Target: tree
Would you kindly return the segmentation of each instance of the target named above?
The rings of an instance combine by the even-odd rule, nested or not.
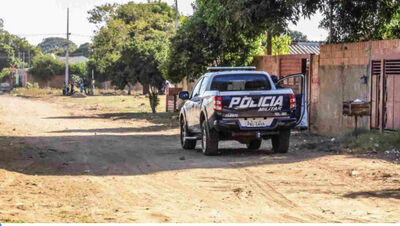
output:
[[[86,77],[88,76],[88,72],[87,65],[85,62],[80,62],[76,63],[69,63],[69,65],[70,73],[73,74],[77,75],[82,78]]]
[[[400,4],[398,1],[384,0],[368,1],[370,0],[325,0],[320,4],[320,8],[324,16],[320,26],[330,31],[329,41],[333,43],[346,42],[357,42],[361,40],[379,40],[383,38],[385,33],[385,29],[381,29],[390,23],[399,8]]]
[[[279,55],[290,54],[289,46],[291,45],[292,41],[291,42],[291,37],[287,35],[282,35],[278,36],[273,36],[272,39],[272,47],[270,56],[271,55]],[[266,33],[263,37],[262,42],[262,52],[265,54],[267,54],[267,35]]]
[[[96,24],[100,24],[106,21],[108,21],[112,19],[112,16],[114,16],[115,11],[118,6],[118,4],[113,3],[115,4],[106,3],[106,4],[99,6],[95,6],[95,8],[91,10],[88,11],[89,16],[90,15],[88,19],[90,23]]]
[[[384,37],[382,38],[389,39],[399,39],[400,37],[400,7],[399,7],[393,16],[390,22],[391,23],[386,24],[384,28]]]
[[[89,57],[90,55],[90,43],[83,43],[85,44],[81,44],[75,51],[71,53],[71,56],[82,56]]]
[[[14,49],[10,46],[4,43],[1,43],[0,41],[0,70],[2,70],[4,68],[10,67],[16,62],[14,56]]]
[[[247,65],[252,62],[252,57],[260,52],[261,40],[261,36],[248,37],[241,30],[236,21],[227,21],[229,17],[220,2],[215,0],[210,1],[198,0],[196,2],[194,15],[185,20],[178,30],[176,36],[172,38],[171,43],[168,66],[168,79],[174,82],[180,82],[185,76],[190,80],[198,78],[201,74],[205,72],[207,67],[220,65],[225,66]],[[221,21],[226,22],[226,26],[220,25]]]
[[[64,63],[57,58],[54,57],[50,55],[43,55],[41,56],[37,56],[33,59],[32,64],[32,66],[29,71],[32,74],[44,80],[48,80],[55,75],[60,75],[65,73],[65,63]]]
[[[44,54],[53,53],[59,56],[61,56],[65,55],[68,43],[67,39],[63,38],[55,37],[45,38],[40,44],[39,42],[38,46],[42,51]],[[70,52],[74,52],[77,48],[77,45],[71,41],[69,41]]]
[[[40,49],[31,45],[24,39],[18,37],[14,35],[10,34],[6,31],[2,31],[4,32],[0,32],[0,44],[2,44],[2,51],[5,51],[5,49],[9,49],[6,52],[0,53],[1,55],[0,60],[5,60],[2,62],[8,61],[8,63],[0,65],[0,69],[5,66],[8,67],[15,64],[21,66],[19,67],[24,67],[28,65],[29,61],[29,55],[31,58],[41,53]],[[25,62],[23,62],[23,55],[25,55]]]
[[[11,72],[10,68],[3,68],[0,72],[0,81],[3,79],[8,77],[9,75],[10,77],[12,70]]]
[[[4,20],[0,18],[0,32],[2,32],[4,27]]]
[[[291,30],[289,30],[287,35],[290,36],[292,42],[295,42],[308,41],[307,36],[303,33],[299,31]]]
[[[153,113],[158,103],[158,90],[161,86],[164,80],[163,76],[166,70],[166,61],[168,56],[169,46],[169,39],[174,33],[174,9],[165,3],[157,2],[149,4],[138,4],[131,2],[123,5],[102,7],[98,7],[90,12],[91,16],[89,19],[92,23],[101,24],[104,22],[104,26],[100,27],[92,45],[93,51],[89,61],[90,67],[94,67],[98,71],[105,77],[110,77],[114,85],[122,89],[129,83],[134,84],[139,81],[143,86],[150,87],[149,98]]]

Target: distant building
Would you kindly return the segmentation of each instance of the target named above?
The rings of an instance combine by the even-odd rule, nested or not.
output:
[[[79,63],[84,62],[85,64],[88,60],[88,58],[84,56],[78,56],[74,57],[69,57],[69,62],[72,63]],[[64,62],[65,62],[66,58],[64,57],[60,57],[60,60]]]

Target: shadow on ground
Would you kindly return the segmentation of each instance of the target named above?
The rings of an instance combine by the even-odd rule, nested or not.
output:
[[[52,133],[101,133],[120,133],[118,134],[125,133],[144,132],[152,132],[163,131],[169,128],[167,125],[163,126],[157,125],[157,126],[137,127],[130,127],[112,128],[108,128],[88,129],[81,129],[69,130],[53,131],[49,133]]]
[[[375,191],[367,191],[351,193],[344,195],[344,197],[349,198],[361,198],[359,197],[366,198],[372,198],[370,197],[379,198],[389,198],[400,199],[400,188],[398,189],[391,189]]]
[[[166,171],[211,168],[236,168],[259,165],[272,164],[284,164],[308,160],[332,154],[328,152],[299,151],[293,150],[286,154],[274,154],[271,150],[270,141],[264,141],[261,151],[248,151],[245,146],[236,142],[221,142],[221,154],[217,156],[205,156],[200,152],[200,141],[196,150],[181,150],[178,135],[91,135],[89,136],[61,136],[39,137],[0,137],[0,168],[30,175],[140,175]]]
[[[169,113],[161,112],[163,113],[158,113],[154,114],[150,113],[110,113],[98,114],[88,115],[72,116],[50,117],[45,118],[48,119],[56,119],[54,120],[63,119],[68,119],[72,120],[79,119],[111,119],[115,121],[116,120],[132,120],[143,119],[155,124],[162,124],[168,126],[178,126],[178,121],[177,117],[178,113]]]

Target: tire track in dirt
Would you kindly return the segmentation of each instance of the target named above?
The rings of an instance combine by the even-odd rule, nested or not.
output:
[[[290,211],[293,214],[285,216],[291,218],[300,222],[307,222],[311,220],[314,222],[332,222],[331,220],[327,220],[325,217],[311,213],[298,205],[279,192],[275,189],[271,185],[247,168],[240,168],[235,164],[229,164],[231,165],[245,175],[247,179],[255,190],[259,190],[261,195],[276,204]],[[294,217],[293,213],[301,215],[301,217]],[[302,217],[306,216],[307,218]],[[270,189],[266,189],[266,187]]]

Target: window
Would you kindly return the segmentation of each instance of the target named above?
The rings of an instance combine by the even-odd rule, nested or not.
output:
[[[209,75],[208,77],[204,77],[202,83],[199,94],[202,95],[205,91],[206,90],[209,79]]]
[[[228,74],[226,75],[219,75],[214,77],[213,81],[211,85],[211,90],[226,91],[244,91],[267,90],[271,90],[271,85],[268,77],[262,74]]]
[[[198,96],[199,94],[200,89],[203,78],[200,78],[197,83],[194,89],[193,90],[191,97],[192,98]]]

